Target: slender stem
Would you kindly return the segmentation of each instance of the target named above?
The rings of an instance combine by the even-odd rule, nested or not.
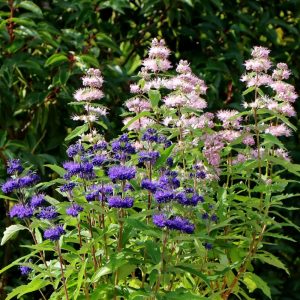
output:
[[[95,253],[95,248],[93,244],[92,247],[92,254],[94,266],[95,273],[98,267],[97,261]],[[90,213],[89,213],[87,218],[89,226],[89,229],[91,237],[92,243],[93,241],[93,236],[92,225]]]
[[[256,253],[258,246],[261,241],[263,237],[263,235],[266,229],[266,224],[264,224],[258,237],[257,239],[255,234],[254,233],[252,241],[250,245],[248,254],[239,269],[237,274],[231,284],[227,290],[227,291],[222,294],[222,298],[223,300],[227,300],[230,295],[238,282],[238,281],[242,274],[246,271],[247,265],[251,258]]]
[[[165,235],[162,240],[163,240],[163,244],[161,258],[161,265],[158,278],[155,289],[155,290],[156,295],[159,289],[161,281],[163,283],[164,283],[164,279],[165,261],[165,253],[168,237],[168,229],[165,233],[163,232],[164,236]]]
[[[39,288],[39,291],[41,295],[44,300],[48,300],[47,299],[41,290]]]
[[[61,254],[61,250],[59,245],[59,241],[57,241],[57,250],[59,258],[60,266],[61,271],[62,281],[64,288],[65,295],[67,300],[69,300],[69,298],[66,284],[66,280],[64,276],[63,263],[62,255]]]

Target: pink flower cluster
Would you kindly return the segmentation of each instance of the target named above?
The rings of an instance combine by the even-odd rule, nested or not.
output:
[[[74,93],[74,99],[80,102],[85,102],[84,106],[86,113],[83,115],[75,115],[71,118],[76,121],[82,121],[87,123],[91,123],[97,121],[100,116],[105,116],[107,113],[107,109],[106,107],[91,103],[104,97],[104,94],[101,89],[103,82],[103,78],[99,69],[88,68],[86,75],[82,79],[82,83],[84,87],[79,89]]]

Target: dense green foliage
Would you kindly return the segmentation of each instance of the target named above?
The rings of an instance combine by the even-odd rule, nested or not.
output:
[[[173,61],[183,58],[188,59],[194,72],[201,75],[209,85],[208,94],[209,111],[219,108],[239,108],[241,91],[240,75],[243,71],[242,64],[252,46],[260,44],[272,48],[272,56],[278,61],[286,61],[291,68],[295,78],[299,81],[300,57],[299,35],[300,31],[300,1],[217,1],[184,0],[180,1],[158,1],[152,0],[130,1],[121,0],[99,1],[86,0],[60,1],[16,1],[0,1],[0,39],[1,43],[0,60],[1,64],[0,75],[0,142],[1,176],[5,180],[4,164],[9,157],[19,157],[39,167],[45,176],[55,176],[46,172],[43,164],[65,160],[65,135],[75,126],[68,117],[77,111],[79,107],[67,105],[72,101],[72,95],[84,70],[88,67],[100,67],[106,80],[104,87],[106,96],[103,101],[110,109],[110,115],[106,122],[108,139],[115,136],[120,132],[120,121],[118,117],[123,110],[122,106],[129,93],[128,81],[138,68],[151,39],[157,36],[162,36],[173,51]],[[297,252],[292,242],[281,241],[275,248],[279,256],[284,257],[290,269],[291,277],[272,269],[264,270],[263,275],[270,283],[275,299],[293,299],[299,290],[299,276]],[[295,161],[300,161],[299,137],[288,139],[288,146]],[[7,264],[13,257],[8,245],[0,255],[0,260]],[[9,221],[4,217],[9,205],[8,201],[1,204],[1,216],[8,225]],[[9,285],[15,285],[11,278],[2,277],[2,282],[9,280]],[[290,190],[295,192],[296,186],[291,186]],[[293,212],[289,212],[289,217],[293,217]],[[292,231],[293,236],[297,239],[296,233]],[[299,85],[295,84],[299,94]]]

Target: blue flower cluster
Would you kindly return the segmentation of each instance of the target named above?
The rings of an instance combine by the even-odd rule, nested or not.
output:
[[[108,199],[108,205],[109,207],[118,208],[130,208],[132,207],[134,202],[133,198],[129,197],[122,198],[121,196],[113,196],[109,198]]]
[[[87,195],[86,196],[87,201],[91,202],[92,201],[106,201],[108,195],[113,195],[113,186],[109,184],[105,184],[107,185],[92,185]]]
[[[61,235],[65,234],[65,230],[64,230],[62,225],[57,225],[57,226],[49,228],[44,231],[44,238],[47,239],[52,240],[50,241],[55,241],[59,240],[60,236],[63,236]]]
[[[118,166],[114,166],[110,168],[109,167],[108,174],[109,178],[114,182],[115,182],[118,180],[124,181],[125,180],[129,180],[133,179],[136,175],[136,169],[135,167],[120,165]]]
[[[139,152],[139,163],[144,163],[148,162],[152,164],[152,165],[155,164],[155,163],[160,156],[160,153],[157,151],[143,151]]]
[[[32,186],[40,180],[40,177],[35,173],[31,171],[29,171],[26,175],[22,177],[12,178],[8,179],[2,186],[2,191],[6,194],[12,193],[13,191],[28,187]]]
[[[33,269],[27,266],[19,266],[19,269],[22,276],[27,276],[32,270]]]
[[[153,223],[158,227],[163,228],[165,227],[172,230],[177,230],[186,233],[191,234],[194,232],[195,228],[194,224],[191,223],[188,219],[178,216],[173,216],[169,218],[164,214],[156,214],[158,215],[153,215]]]
[[[83,211],[83,207],[79,205],[76,203],[72,203],[72,205],[66,209],[67,216],[68,215],[69,215],[73,217],[77,217],[79,213]]]
[[[17,174],[22,172],[23,171],[23,167],[22,167],[20,159],[12,159],[8,161],[7,165],[8,169],[7,167],[7,173],[11,175],[16,173]]]
[[[112,142],[111,146],[113,155],[115,159],[122,161],[126,161],[126,160],[130,159],[131,155],[136,153],[136,150],[134,146],[130,142],[129,138],[127,134],[124,134],[116,140]]]
[[[161,144],[164,144],[164,148],[167,148],[171,146],[172,144],[172,142],[168,140],[166,136],[162,135],[159,135],[156,130],[152,128],[148,128],[143,134],[141,139],[143,140],[141,141],[145,141],[153,143],[153,142]]]

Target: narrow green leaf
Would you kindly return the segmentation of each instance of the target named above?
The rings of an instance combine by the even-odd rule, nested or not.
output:
[[[31,292],[39,290],[46,286],[50,284],[50,282],[44,279],[38,278],[34,278],[33,280],[26,285],[22,285],[16,288],[7,296],[6,300],[9,300],[16,296],[17,296],[18,299],[22,296]]]
[[[65,139],[65,141],[67,141],[71,140],[76,137],[77,137],[88,130],[89,129],[88,124],[84,124],[84,125],[76,127]]]
[[[21,230],[28,230],[28,228],[20,224],[15,224],[15,225],[8,226],[4,232],[3,238],[2,238],[1,242],[1,246],[3,245],[9,240],[14,237],[17,232]]]
[[[205,275],[201,272],[191,267],[183,265],[176,265],[178,266],[174,266],[177,268],[190,273],[191,274],[195,275],[202,279],[207,285],[209,288],[210,284],[210,281],[206,275]]]
[[[59,53],[55,53],[57,54],[54,54],[47,59],[45,63],[45,67],[48,67],[52,65],[58,65],[64,62],[67,62],[68,61],[68,57],[66,55]]]
[[[87,261],[85,260],[83,264],[82,264],[79,272],[77,278],[77,286],[75,292],[73,296],[75,300],[78,298],[80,291],[84,276],[84,274],[86,267]]]
[[[34,3],[31,1],[22,1],[18,6],[25,9],[30,11],[37,15],[38,17],[42,17],[43,15],[42,11],[39,6]]]
[[[47,164],[44,166],[49,168],[61,176],[63,176],[66,172],[66,170],[59,166],[50,164]]]
[[[172,145],[164,150],[161,154],[161,155],[158,159],[155,164],[155,168],[159,168],[161,165],[165,164],[165,163],[167,159],[170,155],[175,146],[175,144]]]
[[[91,281],[93,283],[97,282],[102,276],[112,273],[112,268],[108,267],[109,266],[105,266],[96,271],[96,273],[92,276]]]
[[[147,116],[151,116],[151,113],[147,111],[144,111],[140,113],[131,119],[121,130],[124,131],[132,124],[136,121],[143,117]]]
[[[250,87],[243,92],[242,95],[244,96],[253,91],[254,91],[255,87],[253,86],[251,87]]]

